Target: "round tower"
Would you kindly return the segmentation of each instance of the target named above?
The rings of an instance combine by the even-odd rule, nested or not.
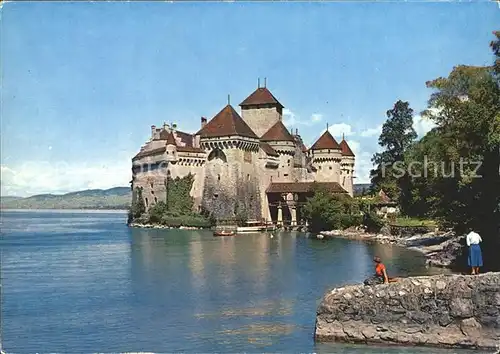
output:
[[[341,147],[327,129],[323,135],[313,144],[309,151],[309,156],[312,161],[312,165],[315,169],[315,182],[334,182],[341,183],[340,179],[341,171],[340,165],[342,158]]]
[[[343,136],[340,146],[342,155],[341,164],[341,185],[349,194],[349,195],[353,196],[354,174],[355,156],[344,137]]]

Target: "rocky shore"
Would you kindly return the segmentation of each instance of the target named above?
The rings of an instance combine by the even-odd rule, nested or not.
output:
[[[363,229],[349,229],[347,230],[341,230],[325,231],[320,233],[316,238],[341,238],[386,244],[393,244],[404,247],[423,253],[426,257],[428,266],[446,267],[450,267],[459,255],[465,242],[464,236],[458,236],[453,232],[443,232],[435,231],[423,234],[418,234],[408,237],[402,237],[398,235],[392,235],[386,230],[382,230],[382,232],[377,234],[365,232]]]
[[[487,273],[476,276],[466,275],[445,275],[414,277],[402,279],[395,283],[372,286],[355,285],[334,289],[326,293],[317,311],[315,337],[319,341],[333,341],[376,344],[418,345],[440,347],[456,347],[491,351],[498,350],[500,346],[500,273]]]
[[[165,225],[157,224],[149,224],[135,223],[131,223],[127,226],[132,227],[139,228],[158,229],[171,229],[190,230],[199,230],[203,228],[185,226],[173,227]]]

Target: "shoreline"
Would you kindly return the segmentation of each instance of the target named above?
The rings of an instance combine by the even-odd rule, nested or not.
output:
[[[159,224],[149,224],[135,223],[133,222],[126,225],[129,227],[135,228],[154,229],[168,229],[189,230],[209,230],[209,228],[196,227],[184,226],[171,226]]]
[[[323,231],[316,235],[317,239],[330,238],[338,238],[383,244],[391,244],[406,248],[423,254],[426,258],[426,265],[429,266],[444,268],[452,268],[455,260],[459,254],[462,247],[462,242],[465,236],[457,236],[453,231],[443,232],[431,232],[423,234],[416,234],[409,237],[405,237],[376,233],[368,233],[363,230],[333,230],[331,231]]]

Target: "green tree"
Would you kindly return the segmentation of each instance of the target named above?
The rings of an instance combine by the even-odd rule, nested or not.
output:
[[[495,55],[495,63],[492,67],[456,66],[447,77],[441,77],[428,82],[427,86],[434,90],[429,100],[428,109],[423,112],[423,116],[433,120],[438,126],[406,153],[406,161],[421,161],[425,157],[429,160],[438,162],[440,169],[437,174],[433,173],[411,180],[411,213],[422,215],[426,213],[438,218],[446,225],[461,233],[472,227],[480,232],[484,241],[485,263],[491,268],[500,269],[496,254],[500,248],[500,99],[499,45],[500,32],[495,32],[496,38],[490,45]]]
[[[142,188],[138,187],[136,187],[135,194],[133,202],[131,206],[131,213],[133,217],[134,218],[138,218],[144,214],[146,212],[146,208],[142,192]]]
[[[400,170],[404,161],[404,155],[406,151],[413,143],[417,136],[413,126],[413,110],[410,108],[409,103],[398,100],[392,109],[388,110],[386,114],[388,118],[382,128],[382,132],[379,138],[379,145],[385,148],[383,152],[377,153],[373,156],[372,161],[377,167],[371,171],[371,176],[372,190],[376,192],[382,188],[390,198],[395,199],[399,198],[401,187],[399,183],[399,178],[403,176]]]
[[[329,191],[323,188],[316,188],[312,197],[308,198],[302,209],[305,218],[309,223],[311,231],[316,232],[335,229],[344,229],[353,226],[361,225],[362,219],[358,202],[349,196],[341,194],[333,194]]]

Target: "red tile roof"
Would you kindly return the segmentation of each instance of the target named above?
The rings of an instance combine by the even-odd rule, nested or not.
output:
[[[265,152],[267,152],[265,153],[270,156],[274,156],[276,157],[280,155],[267,143],[263,142],[261,142],[260,145],[261,149]]]
[[[231,105],[227,105],[201,129],[195,134],[204,137],[218,137],[236,135],[258,139],[257,135],[252,130],[243,120]]]
[[[340,144],[341,151],[343,156],[350,156],[354,157],[355,156],[348,144],[344,139],[343,139]]]
[[[324,188],[329,191],[333,193],[347,193],[347,191],[342,188],[339,183],[335,182],[278,182],[276,183],[271,183],[267,189],[265,193],[308,193],[313,192],[315,188]]]
[[[272,94],[267,88],[263,87],[258,88],[249,96],[242,102],[240,104],[241,107],[248,106],[257,105],[270,104],[279,106],[283,109],[283,106]]]
[[[161,133],[160,134],[160,138],[162,134],[165,133],[164,135],[167,135],[165,140],[167,145],[172,145],[177,146],[177,143],[174,136],[172,132],[166,133],[168,132],[164,131]]]
[[[327,129],[324,134],[314,143],[310,149],[310,150],[331,149],[341,149],[339,145],[331,134]]]
[[[275,124],[261,137],[261,141],[290,141],[294,142],[295,140],[293,136],[292,136],[284,125],[280,119],[276,124]]]

